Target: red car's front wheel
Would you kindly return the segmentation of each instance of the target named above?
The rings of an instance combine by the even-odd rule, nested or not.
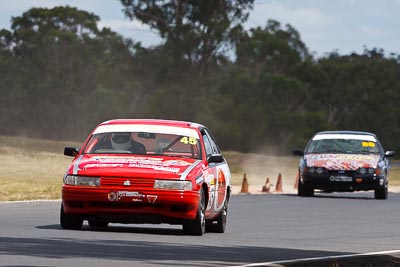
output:
[[[65,229],[78,230],[82,228],[83,220],[84,219],[80,216],[75,214],[69,214],[64,212],[64,208],[62,203],[61,205],[60,216],[60,221],[61,227]]]
[[[183,230],[185,234],[190,235],[195,235],[200,236],[204,234],[205,230],[205,209],[206,207],[205,194],[202,188],[200,191],[200,197],[198,206],[197,213],[195,220],[191,221],[188,221],[183,224]]]

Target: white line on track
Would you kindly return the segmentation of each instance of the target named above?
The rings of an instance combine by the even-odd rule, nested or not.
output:
[[[30,203],[47,202],[59,202],[62,200],[60,199],[48,200],[44,199],[42,200],[34,200],[18,201],[7,201],[1,202],[0,200],[0,205],[3,204],[13,204],[26,203]]]
[[[367,256],[371,256],[384,255],[400,253],[400,250],[391,250],[387,251],[371,252],[367,253],[351,254],[344,255],[330,256],[324,257],[306,258],[302,258],[293,260],[277,261],[270,262],[256,263],[248,264],[244,265],[240,265],[230,266],[233,267],[247,267],[268,266],[275,266],[281,264],[293,263],[300,262],[304,262],[321,260],[334,259],[340,259],[358,257]]]

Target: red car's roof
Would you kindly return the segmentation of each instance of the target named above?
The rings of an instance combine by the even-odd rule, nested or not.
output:
[[[173,126],[189,128],[198,128],[205,127],[202,125],[197,123],[182,121],[173,120],[153,119],[112,119],[114,120],[105,121],[98,126],[103,125],[108,125],[129,124],[143,124],[160,125]]]

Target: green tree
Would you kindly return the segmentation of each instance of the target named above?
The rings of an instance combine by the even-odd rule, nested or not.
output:
[[[240,37],[236,42],[236,52],[237,64],[250,68],[253,73],[258,77],[264,72],[274,73],[278,75],[285,74],[290,74],[293,69],[303,62],[311,59],[311,57],[306,46],[301,39],[298,31],[289,24],[286,25],[286,29],[281,28],[281,26],[279,22],[272,20],[268,20],[266,27],[262,28],[260,27],[250,29],[248,32],[243,32]]]
[[[399,130],[399,120],[397,115],[399,111],[398,105],[400,98],[400,93],[398,89],[400,85],[400,67],[398,58],[394,57],[390,58],[385,57],[383,50],[375,49],[370,50],[365,50],[363,54],[359,55],[354,53],[350,55],[342,56],[335,53],[330,54],[327,58],[321,60],[317,63],[325,73],[327,80],[326,87],[321,96],[320,101],[328,114],[327,121],[329,125],[336,129],[344,129],[370,131],[384,137],[385,143],[391,146],[399,147],[400,143],[397,140],[396,134]]]
[[[233,120],[247,130],[241,135],[239,144],[243,145],[240,149],[252,149],[264,147],[273,148],[278,151],[280,147],[287,147],[299,142],[298,136],[303,136],[312,126],[306,123],[308,118],[312,118],[313,126],[321,120],[321,114],[309,112],[307,104],[310,100],[310,86],[307,82],[297,78],[297,74],[303,66],[311,64],[311,57],[305,44],[301,41],[299,33],[288,24],[284,30],[277,21],[269,20],[265,28],[258,27],[242,33],[240,38],[236,39],[236,63],[234,69],[220,88],[221,95],[229,97],[230,101],[224,103],[230,103],[236,112],[227,112],[231,115],[236,114],[228,120]]]
[[[0,115],[1,133],[6,134],[11,134],[13,126],[15,122],[12,118],[16,117],[15,103],[18,99],[20,93],[17,89],[17,84],[15,78],[20,67],[17,63],[14,58],[13,49],[12,34],[9,30],[2,29],[0,32],[0,71],[1,75],[0,84],[0,106],[1,110]]]
[[[85,132],[80,135],[85,135],[96,124],[102,119],[130,113],[136,108],[130,105],[141,101],[131,101],[136,85],[127,73],[131,73],[133,64],[131,55],[134,44],[106,28],[101,29],[97,28],[99,17],[91,13],[67,6],[49,9],[41,8],[33,8],[19,16],[12,19],[12,47],[15,59],[20,69],[15,73],[18,101],[15,101],[18,123],[32,134],[40,135],[44,137],[59,138],[77,135],[76,127]],[[54,131],[62,127],[65,131]]]
[[[203,70],[207,70],[208,64],[217,62],[220,57],[225,55],[224,47],[228,44],[234,34],[237,33],[243,22],[247,20],[249,10],[253,8],[253,4],[254,0],[225,0],[221,1],[207,0],[173,0],[169,1],[137,0],[121,0],[124,10],[125,15],[131,19],[137,19],[143,23],[149,25],[150,28],[156,30],[165,41],[164,47],[174,60],[174,65],[183,61],[198,63]]]

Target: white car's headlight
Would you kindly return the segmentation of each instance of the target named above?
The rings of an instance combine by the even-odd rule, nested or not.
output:
[[[360,174],[368,174],[366,173],[370,174],[374,174],[375,173],[375,169],[373,168],[365,168],[363,167],[358,170]]]
[[[192,190],[193,186],[191,181],[170,180],[155,180],[154,185],[153,187],[156,189],[161,189],[180,190]]]
[[[100,178],[98,177],[88,177],[84,176],[66,175],[64,179],[64,183],[68,185],[83,186],[100,186]]]

